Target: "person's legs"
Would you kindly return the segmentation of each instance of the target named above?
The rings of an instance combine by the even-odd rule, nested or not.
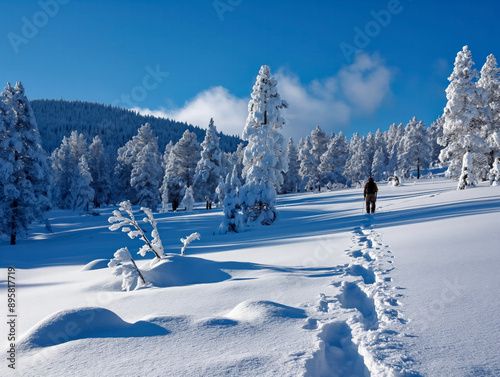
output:
[[[376,203],[376,198],[374,195],[371,199],[371,212],[372,214],[375,213]]]
[[[368,195],[365,199],[366,207],[366,213],[369,214],[370,212],[370,198]]]

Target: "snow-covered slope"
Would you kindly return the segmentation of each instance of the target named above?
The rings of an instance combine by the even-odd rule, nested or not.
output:
[[[245,233],[221,235],[216,231],[223,215],[219,210],[157,214],[158,226],[168,257],[164,262],[151,266],[148,260],[137,257],[138,264],[152,287],[123,293],[120,279],[104,266],[118,248],[127,246],[133,254],[141,246],[139,240],[130,240],[122,233],[108,231],[107,219],[114,208],[101,209],[101,216],[81,216],[72,212],[54,211],[50,215],[53,233],[47,233],[42,225],[33,226],[33,237],[13,247],[2,242],[0,249],[1,296],[7,308],[7,266],[16,267],[17,307],[16,370],[9,369],[5,357],[0,363],[0,375],[12,376],[330,376],[500,376],[499,268],[500,188],[484,186],[456,192],[456,182],[423,180],[398,187],[381,186],[376,215],[364,215],[361,189],[348,189],[325,193],[285,195],[278,198],[279,219],[273,226],[248,229]],[[197,231],[202,238],[191,243],[182,258],[180,238]],[[6,313],[0,331],[7,335]],[[8,350],[6,335],[0,344]]]

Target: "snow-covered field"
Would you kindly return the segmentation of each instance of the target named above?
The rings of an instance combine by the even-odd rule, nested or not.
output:
[[[407,182],[401,188],[381,185],[376,215],[362,215],[362,191],[355,188],[323,193],[279,196],[280,220],[272,226],[249,229],[243,233],[222,235],[216,233],[222,217],[220,210],[154,214],[169,258],[152,269],[148,260],[136,256],[145,278],[155,286],[123,293],[120,280],[105,266],[116,250],[126,245],[133,254],[142,246],[140,240],[131,240],[123,233],[109,231],[107,220],[114,208],[101,209],[100,216],[83,216],[62,210],[49,213],[53,233],[48,233],[42,224],[33,226],[33,237],[13,247],[3,242],[0,247],[0,299],[3,303],[1,376],[420,376],[500,376],[500,187],[483,186],[458,192],[455,182],[438,179]],[[17,329],[15,370],[8,368],[7,277],[9,265],[15,267]],[[179,239],[197,231],[202,238],[189,245],[183,258]]]

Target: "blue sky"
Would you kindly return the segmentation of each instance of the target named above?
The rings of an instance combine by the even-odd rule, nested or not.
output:
[[[291,104],[285,115],[289,122],[284,133],[297,139],[309,133],[317,124],[330,132],[344,131],[348,136],[357,131],[363,133],[388,128],[391,123],[406,123],[414,116],[429,124],[439,116],[446,103],[445,91],[456,54],[465,45],[469,45],[478,70],[491,52],[500,58],[498,18],[500,4],[490,1],[426,1],[422,0],[358,1],[329,1],[193,0],[173,1],[87,0],[43,0],[39,1],[2,1],[0,29],[0,79],[3,83],[22,81],[30,98],[51,98],[76,99],[117,105],[191,122],[205,127],[212,115],[219,130],[238,135],[244,127],[248,100],[261,64],[268,64],[279,81],[281,97]]]

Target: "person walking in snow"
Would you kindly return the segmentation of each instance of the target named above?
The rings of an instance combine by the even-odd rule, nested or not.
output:
[[[372,215],[375,211],[376,201],[377,196],[378,188],[373,178],[371,177],[370,177],[365,185],[364,190],[364,195],[366,206],[366,213],[372,213]]]

